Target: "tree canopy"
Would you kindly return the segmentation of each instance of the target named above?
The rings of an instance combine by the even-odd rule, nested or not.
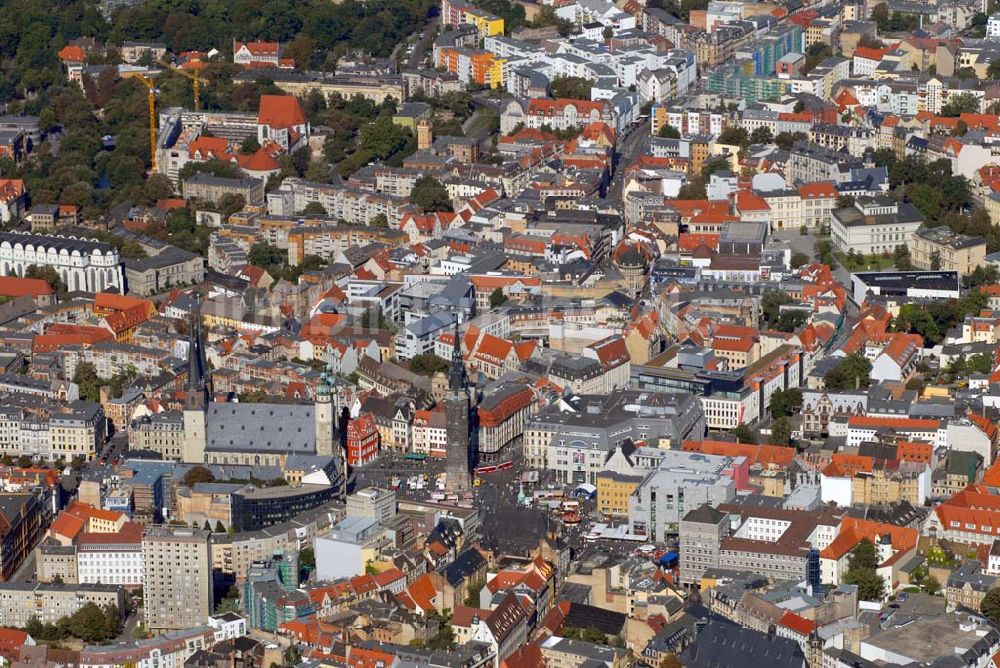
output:
[[[592,84],[590,80],[580,77],[554,77],[550,83],[551,92],[553,97],[558,98],[568,98],[586,100],[590,101]]]
[[[774,418],[797,414],[801,409],[803,404],[803,394],[801,389],[795,388],[790,388],[786,390],[778,390],[772,393],[769,405],[770,412]]]
[[[867,601],[881,601],[885,593],[885,582],[877,572],[878,561],[876,549],[873,543],[866,538],[860,541],[853,551],[850,558],[847,572],[843,579],[846,584],[857,585],[859,589],[858,594],[860,599]]]
[[[418,374],[430,376],[440,372],[448,372],[450,365],[448,361],[441,358],[436,355],[428,353],[413,356],[410,360],[410,370]]]
[[[851,353],[842,359],[840,363],[825,374],[824,381],[827,389],[834,390],[848,390],[863,389],[868,386],[872,365],[870,361],[860,353]]]
[[[941,109],[940,115],[948,117],[956,117],[964,113],[979,113],[980,109],[980,103],[979,98],[970,93],[964,93],[952,97],[943,105]]]
[[[446,188],[435,178],[431,176],[421,176],[415,183],[410,194],[410,201],[426,211],[452,211],[453,207]]]
[[[196,465],[187,471],[184,477],[184,484],[189,487],[199,483],[209,483],[215,481],[215,476],[206,468],[200,465]]]
[[[658,136],[662,138],[668,138],[679,139],[681,136],[679,131],[674,127],[665,123],[661,125],[658,131]]]
[[[1000,588],[993,588],[987,592],[980,604],[980,612],[996,625],[1000,625]]]

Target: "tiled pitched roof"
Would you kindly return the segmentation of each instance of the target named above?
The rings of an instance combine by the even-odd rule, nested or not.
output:
[[[288,128],[306,123],[306,118],[296,97],[289,95],[262,95],[259,102],[258,123],[273,128]]]

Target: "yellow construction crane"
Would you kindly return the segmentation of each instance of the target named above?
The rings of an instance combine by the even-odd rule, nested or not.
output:
[[[166,66],[174,72],[191,80],[192,80],[194,108],[196,111],[200,110],[200,87],[201,77],[199,69],[193,69],[193,72],[189,72],[179,67],[169,64]]]
[[[155,102],[157,90],[153,81],[145,76],[136,74],[135,78],[142,82],[148,89],[149,132],[150,147],[151,155],[151,173],[156,173],[156,125]]]

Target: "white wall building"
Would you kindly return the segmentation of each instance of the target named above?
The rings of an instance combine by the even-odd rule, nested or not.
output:
[[[24,276],[29,267],[35,265],[55,268],[68,291],[100,292],[111,287],[122,289],[124,285],[123,275],[119,253],[112,245],[94,240],[56,235],[43,235],[0,232],[0,276]]]

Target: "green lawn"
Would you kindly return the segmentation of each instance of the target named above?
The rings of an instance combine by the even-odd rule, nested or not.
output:
[[[841,252],[835,252],[834,256],[838,263],[850,271],[873,270],[884,270],[894,268],[894,262],[892,256],[884,257],[878,254],[867,256],[862,256],[861,262],[852,262],[848,259],[847,255]]]

